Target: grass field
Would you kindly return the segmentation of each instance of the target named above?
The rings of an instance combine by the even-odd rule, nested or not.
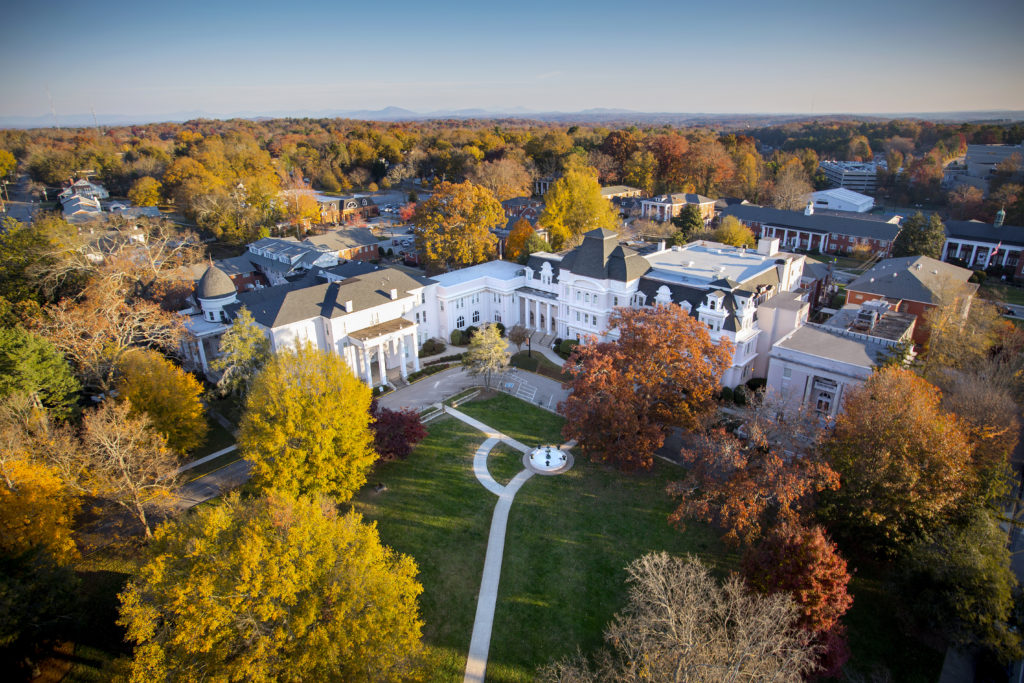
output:
[[[533,353],[531,357],[526,350],[513,355],[510,360],[510,364],[514,367],[537,373],[561,382],[571,381],[571,377],[563,374],[562,367],[554,363],[540,353]]]
[[[1024,288],[998,283],[987,283],[981,287],[980,292],[984,297],[998,301],[1018,305],[1024,305]]]
[[[628,476],[578,460],[572,472],[554,477],[533,476],[518,493],[511,510],[488,671],[488,681],[514,682],[531,681],[537,667],[581,648],[586,652],[600,644],[604,626],[625,600],[624,566],[648,550],[666,550],[677,554],[696,553],[721,571],[735,566],[735,557],[724,548],[710,529],[693,523],[684,534],[668,526],[666,518],[674,505],[664,493],[665,484],[683,473],[677,467],[659,462],[653,473]],[[496,498],[476,482],[471,470],[472,456],[484,435],[450,417],[431,422],[429,435],[406,461],[381,464],[370,477],[370,485],[357,496],[354,506],[369,520],[377,520],[383,542],[416,558],[425,590],[421,599],[426,639],[437,659],[436,681],[461,681],[472,627],[491,514]],[[463,404],[458,408],[526,444],[559,442],[562,418],[505,395]],[[489,467],[499,481],[518,473],[510,450],[499,449]],[[389,488],[379,495],[372,488],[379,481]]]

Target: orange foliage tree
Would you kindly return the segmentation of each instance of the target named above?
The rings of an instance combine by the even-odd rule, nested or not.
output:
[[[524,218],[520,218],[513,226],[506,240],[506,248],[505,253],[506,259],[514,261],[519,259],[522,255],[529,238],[535,231],[532,225]]]
[[[940,391],[907,369],[890,367],[879,370],[862,386],[847,393],[844,413],[838,417],[834,431],[824,442],[824,452],[841,478],[842,487],[822,497],[821,512],[838,538],[874,551],[893,553],[908,542],[941,526],[956,509],[964,493],[973,489],[972,447],[957,417],[940,409]]]
[[[677,306],[660,305],[652,309],[617,309],[610,318],[609,327],[620,332],[616,341],[586,343],[577,347],[565,366],[572,377],[570,395],[560,407],[567,420],[562,432],[567,439],[577,439],[582,450],[595,460],[611,462],[624,470],[649,469],[653,462],[653,454],[662,444],[669,427],[696,428],[713,407],[721,376],[732,362],[732,344],[726,339],[713,343],[706,327]]]

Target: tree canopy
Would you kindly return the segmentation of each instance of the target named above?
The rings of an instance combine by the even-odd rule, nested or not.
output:
[[[553,183],[545,196],[545,208],[539,219],[539,223],[548,230],[552,246],[557,249],[573,238],[593,229],[602,228],[616,231],[620,222],[612,204],[601,195],[601,188],[593,169],[578,164],[569,168],[562,177]]]
[[[662,445],[667,428],[674,426],[694,429],[712,408],[721,377],[732,361],[732,345],[726,338],[712,343],[707,327],[676,306],[659,305],[650,309],[617,308],[609,320],[609,327],[619,331],[619,338],[613,341],[584,343],[577,347],[565,365],[572,377],[570,395],[560,407],[567,420],[562,431],[566,439],[577,439],[583,452],[595,460],[611,462],[626,470],[651,468],[654,451]],[[649,332],[653,329],[660,331],[656,336]]]
[[[270,357],[270,343],[263,331],[257,326],[249,309],[243,306],[235,317],[229,329],[222,335],[219,347],[220,355],[209,363],[212,370],[222,373],[217,385],[221,393],[245,396],[258,373]]]
[[[8,397],[15,393],[27,394],[58,418],[67,418],[75,407],[80,387],[64,357],[47,341],[36,335],[17,327],[13,328],[0,328],[0,398]]]
[[[488,323],[483,325],[470,341],[467,350],[463,355],[462,364],[472,375],[483,375],[485,380],[485,386],[489,386],[492,375],[507,368],[511,354],[507,351],[507,345],[497,325],[492,323]]]
[[[533,226],[525,218],[521,218],[515,222],[506,240],[505,255],[506,259],[526,262],[524,258],[529,256],[526,247],[528,240],[535,232]]]
[[[754,233],[733,216],[726,216],[722,221],[720,225],[713,233],[713,239],[718,242],[737,247],[752,247],[756,242]]]
[[[504,224],[505,220],[501,206],[489,189],[467,181],[459,184],[443,182],[438,185],[429,199],[417,205],[414,217],[416,246],[432,268],[449,270],[475,264],[492,257],[498,240],[489,230]]]
[[[252,481],[258,487],[276,489],[290,494],[323,493],[346,502],[365,483],[367,471],[376,459],[370,425],[371,389],[354,376],[340,354],[322,352],[308,345],[280,351],[266,364],[254,382],[246,400],[238,441],[240,452],[252,462]]]
[[[354,511],[340,516],[331,500],[322,498],[292,498],[274,492],[244,500],[232,493],[220,505],[205,507],[160,527],[148,549],[148,561],[121,595],[120,624],[127,628],[127,639],[135,644],[131,673],[131,681],[173,680],[198,682],[210,680],[391,682],[421,680],[421,628],[417,600],[422,590],[413,559],[381,545],[375,525],[364,524]]]
[[[941,258],[942,252],[946,237],[944,225],[937,213],[933,213],[926,219],[921,212],[917,212],[910,218],[903,221],[893,246],[893,257],[914,256],[926,256],[937,259]]]

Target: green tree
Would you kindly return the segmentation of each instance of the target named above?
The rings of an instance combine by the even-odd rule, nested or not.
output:
[[[43,301],[40,273],[56,260],[56,252],[60,251],[62,246],[71,241],[71,228],[61,219],[39,219],[33,224],[21,223],[9,217],[0,220],[0,296],[13,303],[29,300]]]
[[[926,219],[920,211],[915,215],[903,222],[893,246],[893,255],[897,257],[921,255],[937,259],[941,258],[942,250],[946,238],[945,228],[938,214],[933,213]]]
[[[623,166],[623,178],[625,183],[649,193],[653,190],[655,183],[655,176],[657,168],[657,161],[654,155],[649,151],[641,150],[632,153]]]
[[[128,199],[137,206],[156,206],[160,200],[162,187],[159,181],[149,176],[144,176],[135,180],[127,195]]]
[[[239,311],[228,330],[222,335],[220,343],[220,355],[209,364],[212,370],[222,373],[217,385],[222,394],[230,394],[244,397],[258,373],[269,359],[271,355],[269,341],[264,333],[256,324],[250,311],[244,305]]]
[[[64,357],[45,339],[19,328],[0,329],[0,398],[6,398],[15,393],[25,393],[46,408],[56,417],[62,419],[69,417],[74,409],[80,387]]]
[[[519,257],[518,262],[524,264],[527,262],[530,254],[538,252],[551,252],[553,247],[535,230],[527,239],[524,247]]]
[[[341,356],[304,345],[295,349],[280,351],[267,363],[256,379],[247,397],[238,442],[242,454],[253,463],[251,480],[260,488],[274,488],[291,494],[324,493],[346,502],[366,482],[366,473],[378,456],[373,450],[373,434],[369,426],[371,389],[354,376]]]
[[[501,205],[487,188],[468,182],[457,184],[443,182],[436,187],[431,198],[417,205],[414,217],[416,246],[432,269],[453,269],[482,262],[493,255],[498,239],[490,230],[504,224],[505,218]]]
[[[118,389],[121,396],[129,401],[132,415],[147,414],[151,420],[154,428],[166,438],[168,447],[180,454],[189,453],[204,442],[208,431],[208,426],[200,398],[203,388],[194,377],[169,361],[158,352],[150,349],[133,349],[122,358],[118,368],[120,375]]]
[[[726,216],[722,221],[720,225],[713,233],[713,239],[718,242],[738,247],[752,247],[755,243],[755,237],[752,231],[744,225],[734,216]]]
[[[489,323],[482,326],[470,341],[467,351],[464,355],[462,361],[463,366],[473,375],[483,375],[485,379],[485,386],[489,386],[492,374],[503,371],[508,365],[510,357],[506,342],[501,336],[499,329],[495,324]]]
[[[545,196],[545,208],[539,219],[539,223],[547,229],[552,246],[557,249],[569,240],[590,230],[598,228],[617,230],[619,220],[612,204],[601,195],[601,189],[593,169],[577,164],[572,164],[563,176],[556,181]]]
[[[1017,580],[1011,570],[1005,532],[1000,527],[999,521],[983,510],[977,510],[963,522],[938,528],[932,536],[919,540],[909,547],[897,567],[897,588],[908,611],[907,616],[914,627],[938,631],[953,644],[962,648],[980,647],[989,650],[1005,663],[1022,657],[1021,633],[1010,626]]]
[[[120,624],[127,628],[127,640],[135,644],[130,681],[323,681],[367,683],[421,680],[422,643],[417,600],[421,591],[414,560],[381,545],[375,525],[363,523],[356,512],[339,515],[332,501],[322,498],[293,499],[273,491],[267,495],[244,500],[234,493],[217,506],[205,507],[160,527],[148,549],[148,561],[121,595]]]
[[[673,218],[673,223],[686,238],[698,233],[703,232],[706,228],[703,216],[699,208],[696,204],[686,204],[679,215]]]

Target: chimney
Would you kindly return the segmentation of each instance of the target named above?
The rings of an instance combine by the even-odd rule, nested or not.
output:
[[[354,312],[354,308],[353,303],[351,300],[344,302],[344,308],[345,312],[350,313]]]
[[[398,290],[394,288],[390,289],[390,299],[395,301],[398,297]]]
[[[1005,212],[1004,208],[1000,208],[1000,210],[996,214],[993,226],[999,228],[997,227],[1002,227],[1005,219]]]
[[[658,251],[664,251],[666,247],[666,243],[665,240],[660,240],[658,244]]]
[[[814,211],[813,202],[808,202],[808,203],[804,211],[804,215],[813,215]]]
[[[778,253],[780,241],[778,238],[771,238],[761,237],[758,242],[758,254],[765,256],[773,256]]]

